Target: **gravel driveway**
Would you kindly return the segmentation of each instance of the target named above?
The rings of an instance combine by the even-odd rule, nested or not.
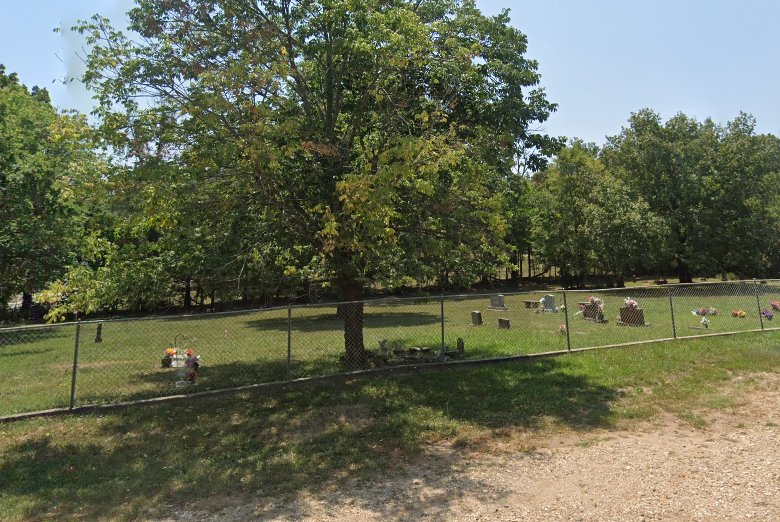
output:
[[[780,379],[768,375],[764,386],[743,396],[745,403],[737,412],[705,414],[706,428],[697,429],[668,414],[651,423],[625,432],[600,430],[583,433],[570,433],[539,441],[532,449],[515,436],[491,444],[490,449],[466,454],[445,444],[436,447],[423,457],[369,481],[348,481],[330,490],[305,493],[286,498],[260,499],[213,514],[181,513],[179,519],[192,520],[445,520],[585,520],[589,521],[694,520],[780,520]]]

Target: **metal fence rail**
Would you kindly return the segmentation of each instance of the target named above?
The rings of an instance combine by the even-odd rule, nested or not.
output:
[[[0,329],[0,416],[44,410],[133,400],[344,373],[367,368],[388,367],[565,351],[727,333],[777,329],[774,314],[780,312],[780,280],[704,283],[584,291],[567,290],[384,299],[353,303],[301,305],[235,312],[124,319],[78,321],[71,323]]]

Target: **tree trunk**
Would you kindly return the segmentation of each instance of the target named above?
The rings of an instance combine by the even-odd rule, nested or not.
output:
[[[32,292],[23,292],[22,303],[20,311],[21,317],[22,317],[34,323],[42,323],[44,320],[44,314],[45,310],[41,304],[33,302],[33,296]]]
[[[445,287],[449,286],[449,273],[446,271],[441,271],[439,274],[438,281],[438,285],[442,292],[443,292]]]
[[[32,307],[33,302],[33,298],[32,294],[27,292],[23,292],[22,301],[20,311],[21,317],[29,318],[30,311]]]
[[[196,284],[196,301],[198,305],[199,309],[203,310],[205,306],[205,294],[204,290],[199,281]]]
[[[341,282],[342,299],[348,302],[340,306],[341,315],[344,322],[344,329],[345,351],[344,361],[349,369],[357,369],[365,367],[367,363],[367,354],[365,350],[363,335],[364,310],[363,297],[363,286],[353,277],[348,277]]]
[[[689,268],[687,264],[681,261],[678,264],[678,273],[679,283],[692,283],[692,277],[689,271]]]
[[[185,310],[190,310],[192,306],[192,290],[191,279],[187,278],[185,285],[184,293],[183,298],[183,306]]]

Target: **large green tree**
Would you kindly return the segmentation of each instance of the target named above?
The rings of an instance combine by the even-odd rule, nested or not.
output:
[[[504,248],[503,189],[516,157],[524,150],[531,163],[540,162],[552,140],[530,131],[555,109],[538,86],[537,63],[526,58],[526,36],[509,25],[508,13],[486,17],[468,0],[337,0],[315,1],[267,0],[140,0],[129,16],[134,37],[124,35],[99,16],[80,26],[91,46],[85,79],[102,102],[98,111],[106,144],[137,169],[152,161],[176,167],[177,174],[191,179],[194,192],[208,179],[211,192],[227,195],[251,226],[241,248],[268,267],[268,254],[286,260],[285,274],[303,273],[332,281],[344,301],[359,301],[369,283],[435,275],[442,278],[476,272],[502,259]],[[362,305],[344,306],[346,358],[350,364],[363,365]]]
[[[23,309],[30,307],[33,294],[58,276],[73,259],[75,244],[80,235],[81,211],[77,194],[78,188],[95,167],[95,159],[90,152],[89,133],[83,118],[60,114],[51,105],[47,91],[36,87],[28,91],[15,74],[6,74],[4,66],[0,65],[0,308],[4,307],[12,295],[24,294]]]
[[[590,274],[598,273],[611,276],[617,285],[622,285],[627,274],[655,265],[655,254],[662,243],[664,223],[641,197],[637,197],[598,159],[599,147],[574,140],[572,145],[562,150],[549,168],[535,176],[533,230],[536,251],[548,265],[557,266],[565,283],[582,286]]]
[[[691,271],[710,273],[733,271],[746,276],[755,276],[764,273],[770,264],[768,254],[772,249],[776,236],[768,218],[771,199],[777,188],[769,179],[769,175],[778,170],[778,140],[774,137],[755,133],[755,119],[743,113],[723,127],[708,119],[701,122],[680,113],[663,123],[658,113],[645,109],[631,115],[628,126],[619,134],[610,138],[601,157],[609,169],[617,174],[634,195],[647,201],[652,211],[664,217],[669,227],[664,250],[670,267],[677,270],[680,282],[691,282]]]

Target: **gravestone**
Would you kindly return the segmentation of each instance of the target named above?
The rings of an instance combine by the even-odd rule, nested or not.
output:
[[[503,294],[498,294],[490,297],[490,306],[487,308],[490,310],[500,310],[505,311],[509,309],[505,305],[505,299]]]
[[[546,294],[542,299],[542,306],[544,312],[557,312],[558,310],[556,306],[555,296],[551,294]]]
[[[465,353],[465,344],[463,339],[458,337],[457,342],[457,352],[461,354]]]
[[[594,320],[594,321],[598,320],[600,314],[599,305],[594,303],[586,303],[583,310],[583,316],[585,319]]]
[[[510,329],[510,320],[506,318],[499,318],[498,321],[498,328],[501,329]]]
[[[483,323],[482,317],[480,311],[473,311],[472,310],[471,315],[472,326],[481,326]]]
[[[102,328],[103,324],[102,322],[98,322],[97,326],[96,331],[95,343],[102,343]]]
[[[620,320],[618,324],[630,326],[645,326],[645,320],[642,308],[625,306],[620,308]]]

